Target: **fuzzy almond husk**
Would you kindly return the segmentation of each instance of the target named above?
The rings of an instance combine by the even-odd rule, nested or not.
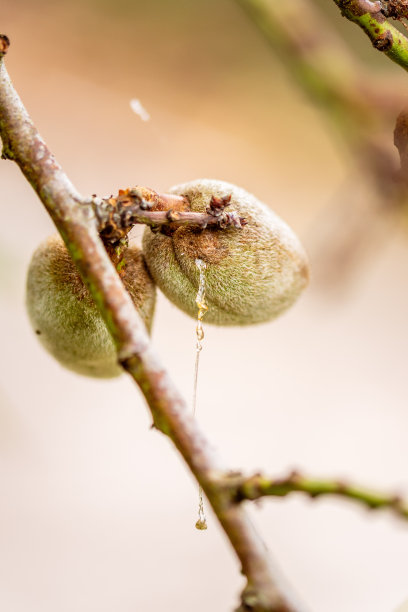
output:
[[[84,284],[60,236],[55,234],[42,243],[34,253],[28,269],[26,291],[26,304],[31,324],[43,346],[65,367],[80,374],[101,378],[117,377],[122,371],[117,362],[117,355],[113,341],[89,291]],[[155,286],[148,271],[141,250],[131,245],[124,253],[125,264],[122,279],[149,332],[152,323],[156,295]]]
[[[148,268],[155,282],[168,299],[189,315],[197,317],[196,297],[199,281],[199,271],[194,260],[198,257],[207,264],[205,275],[206,302],[209,308],[205,316],[205,322],[220,325],[245,325],[266,322],[276,317],[290,307],[308,283],[309,267],[307,256],[297,237],[287,224],[256,198],[240,187],[218,180],[200,179],[170,188],[170,193],[185,196],[190,203],[191,211],[204,212],[213,196],[219,197],[232,196],[228,211],[235,211],[248,222],[241,230],[231,227],[226,229],[210,228],[199,230],[188,227],[179,227],[171,237],[145,229],[143,240],[143,250]]]

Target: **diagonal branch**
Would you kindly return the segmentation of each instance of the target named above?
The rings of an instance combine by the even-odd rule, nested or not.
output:
[[[317,480],[306,477],[296,472],[292,472],[284,478],[274,479],[258,474],[246,478],[238,477],[231,479],[227,486],[237,500],[255,500],[267,496],[283,497],[294,492],[301,492],[314,499],[321,496],[332,495],[355,501],[371,509],[388,509],[401,519],[408,520],[408,502],[403,500],[399,495],[388,495],[383,493],[372,491],[360,486],[341,481],[321,479]]]
[[[395,27],[387,21],[384,12],[383,4],[380,2],[371,2],[368,0],[334,0],[335,4],[340,8],[342,14],[348,19],[360,26],[370,39],[374,47],[406,70],[408,70],[408,38]]]
[[[247,585],[242,595],[242,610],[257,612],[299,612],[304,608],[295,601],[277,573],[259,536],[253,528],[243,508],[226,495],[217,477],[220,472],[220,465],[209,444],[200,431],[188,408],[153,349],[144,326],[109,257],[99,236],[97,220],[89,199],[78,194],[36,129],[13,86],[1,58],[6,50],[0,48],[0,133],[3,143],[3,157],[14,160],[33,187],[58,228],[84,281],[89,288],[117,347],[119,361],[138,384],[149,406],[155,427],[170,437],[204,491],[241,564],[243,573],[247,578]]]

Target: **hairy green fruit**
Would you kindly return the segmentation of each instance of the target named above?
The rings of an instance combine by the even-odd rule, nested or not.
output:
[[[195,301],[199,280],[199,271],[194,260],[199,258],[207,264],[205,275],[206,283],[206,302],[209,308],[205,322],[221,325],[245,325],[269,321],[285,311],[297,298],[308,282],[309,272],[308,260],[300,243],[293,231],[275,214],[252,195],[237,186],[218,180],[200,179],[170,188],[170,193],[187,197],[192,211],[204,212],[209,204],[212,196],[222,198],[231,194],[231,203],[227,210],[236,212],[248,222],[241,230],[234,227],[199,230],[189,227],[180,227],[170,236],[154,233],[147,227],[143,238],[143,250],[148,268],[157,285],[169,299],[187,314],[196,317],[197,309]]]
[[[27,309],[32,326],[45,348],[65,367],[83,375],[105,378],[118,376],[122,371],[118,364],[114,343],[100,314],[88,290],[84,284],[60,236],[56,235],[49,238],[38,247],[33,256],[28,270],[26,299]],[[123,282],[148,329],[150,331],[155,305],[155,286],[145,265],[144,259],[140,249],[130,246],[124,253],[124,266],[121,273]]]

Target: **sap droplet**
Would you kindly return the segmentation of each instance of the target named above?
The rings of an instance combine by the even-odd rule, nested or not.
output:
[[[195,524],[196,529],[199,530],[207,530],[207,524],[205,520],[199,519]]]
[[[196,259],[195,262],[199,272],[199,285],[197,295],[195,300],[198,310],[197,317],[196,336],[197,340],[196,347],[196,354],[194,374],[193,397],[193,416],[196,412],[197,396],[197,390],[199,363],[199,358],[202,347],[201,343],[204,338],[204,332],[202,324],[202,320],[209,307],[205,304],[205,274],[206,264],[200,259]],[[207,524],[204,510],[203,493],[201,486],[199,488],[199,498],[198,519],[195,525],[196,529],[201,530],[207,530]]]

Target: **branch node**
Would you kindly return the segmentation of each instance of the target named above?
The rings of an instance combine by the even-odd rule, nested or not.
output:
[[[383,34],[378,35],[377,37],[373,39],[372,43],[374,47],[381,52],[389,51],[394,42],[393,37],[390,31],[386,30]]]
[[[382,12],[387,18],[391,18],[400,21],[408,18],[408,0],[385,0],[381,2],[382,6]]]
[[[178,212],[171,209],[167,212],[166,216],[169,221],[172,222],[176,221],[180,219],[180,215]]]

